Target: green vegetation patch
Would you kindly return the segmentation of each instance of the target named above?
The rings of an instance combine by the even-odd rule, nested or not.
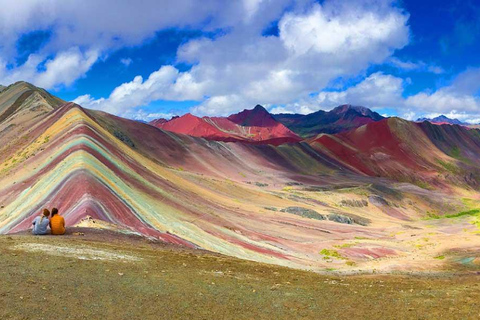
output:
[[[480,214],[480,209],[471,209],[473,210],[463,211],[456,214],[446,215],[443,217],[450,218],[456,218],[466,216],[475,216],[479,214]]]
[[[345,259],[339,252],[335,250],[323,249],[319,253],[327,257],[339,259]]]
[[[467,216],[478,216],[480,213],[480,209],[470,209],[472,210],[462,211],[461,212],[454,214],[449,214],[441,216],[434,213],[428,212],[427,211],[427,215],[424,219],[424,220],[428,220],[446,218],[457,218]]]
[[[461,157],[461,151],[459,147],[457,146],[456,146],[452,148],[450,152],[450,156],[456,159],[460,159]]]
[[[343,243],[345,244],[338,245],[334,245],[335,248],[348,248],[352,247],[356,245],[356,243]]]
[[[458,174],[460,171],[460,170],[455,164],[443,161],[439,159],[438,159],[435,161],[447,171],[454,174]]]

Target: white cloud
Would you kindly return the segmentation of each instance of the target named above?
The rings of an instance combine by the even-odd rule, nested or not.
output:
[[[234,2],[230,3],[216,0],[203,0],[200,6],[197,0],[180,0],[176,1],[164,0],[122,1],[101,0],[91,1],[72,0],[68,1],[58,0],[34,0],[19,2],[15,0],[1,0],[0,31],[1,46],[5,48],[14,49],[16,40],[23,34],[36,30],[52,30],[52,38],[48,45],[46,50],[63,50],[71,46],[89,47],[93,45],[105,48],[135,45],[141,44],[145,39],[154,35],[156,31],[174,27],[204,27],[215,28],[235,25],[247,9],[250,15],[255,12],[255,6],[245,6],[241,3]],[[235,12],[240,16],[235,18]]]
[[[15,0],[0,0],[0,60],[3,65],[9,65],[8,69],[4,67],[1,74],[0,83],[9,84],[10,79],[20,79],[30,81],[36,80],[36,84],[44,86],[48,89],[60,85],[70,85],[75,79],[84,75],[93,64],[92,60],[94,51],[97,58],[122,47],[140,45],[147,39],[153,37],[157,31],[172,28],[180,28],[197,29],[206,31],[232,27],[236,25],[245,23],[244,17],[255,20],[256,25],[260,28],[271,20],[254,19],[262,10],[269,9],[270,14],[279,14],[291,1],[281,0],[264,4],[263,1],[253,0],[235,1],[203,0],[200,5],[197,0],[179,0],[175,1],[165,0],[121,1],[102,0],[90,1],[72,0],[68,1],[58,0],[33,0],[20,2]],[[50,36],[43,47],[32,55],[26,64],[16,66],[17,42],[23,35],[39,30],[49,32]],[[78,72],[68,70],[65,76],[58,74],[58,78],[52,79],[53,71],[62,69],[55,61],[68,63],[63,69],[70,68],[75,62],[66,58],[75,58],[69,51],[75,47],[83,57],[77,62]],[[51,72],[36,72],[35,69],[42,69],[46,63],[51,63]],[[45,61],[53,56],[53,61]],[[129,64],[127,59],[123,64]],[[70,55],[67,57],[63,53]]]
[[[177,114],[166,112],[168,113],[160,112],[156,112],[154,113],[148,112],[142,109],[135,109],[137,110],[132,110],[125,113],[121,116],[131,119],[144,121],[149,122],[156,119],[163,118],[168,120],[169,119],[170,119]]]
[[[273,108],[271,112],[278,113],[297,113],[304,114],[313,112],[320,109],[325,110],[330,110],[342,104],[350,104],[368,107],[372,109],[391,108],[396,108],[403,107],[403,99],[402,95],[405,84],[408,82],[400,78],[385,74],[381,72],[377,72],[370,75],[357,84],[344,90],[330,91],[323,91],[314,96],[309,97],[296,102]]]
[[[424,91],[408,97],[405,101],[405,106],[417,109],[417,113],[434,114],[438,115],[442,114],[468,122],[476,123],[478,118],[480,118],[480,98],[478,95],[480,88],[480,68],[469,68],[455,77],[450,85],[441,88],[433,92]]]
[[[145,81],[141,76],[137,76],[130,82],[124,83],[114,89],[108,98],[103,98],[95,99],[89,95],[84,95],[75,99],[74,102],[84,107],[95,109],[124,116],[130,114],[135,108],[148,105],[150,102],[158,100],[174,100],[178,101],[189,100],[198,100],[202,99],[201,90],[195,87],[196,85],[190,83],[189,75],[178,71],[177,69],[171,66],[162,66],[160,69],[154,72]]]
[[[274,114],[295,114],[293,113],[302,114],[309,114],[318,111],[318,106],[309,106],[308,104],[304,104],[297,102],[297,103],[286,105],[288,106],[277,106],[271,109],[270,112]]]
[[[446,73],[444,69],[436,65],[432,64],[427,64],[426,62],[422,61],[413,62],[411,61],[403,61],[395,57],[393,57],[389,59],[388,63],[402,70],[411,71],[422,71],[431,73],[435,74],[439,74]]]
[[[121,85],[114,90],[109,97],[96,100],[82,98],[89,106],[119,114],[158,99],[177,100],[199,100],[200,104],[191,111],[203,115],[224,115],[258,104],[291,104],[307,97],[310,93],[321,91],[333,78],[354,76],[372,64],[382,62],[391,56],[394,50],[402,47],[408,43],[409,29],[407,25],[408,15],[387,1],[346,1],[329,0],[322,4],[298,1],[284,13],[289,1],[261,1],[245,0],[240,9],[246,13],[241,20],[234,19],[229,23],[234,26],[221,36],[214,39],[202,38],[192,40],[179,47],[176,61],[194,65],[189,71],[180,72],[172,66],[164,66],[150,75],[148,80],[137,77],[132,81]],[[275,20],[279,21],[279,36],[262,36],[263,29]],[[231,16],[232,6],[223,9],[223,17]],[[304,105],[304,111],[313,109]],[[225,23],[219,18],[216,23]]]
[[[408,40],[408,28],[404,27],[409,17],[390,7],[386,12],[370,10],[358,6],[358,2],[351,2],[346,5],[336,1],[334,9],[328,5],[322,6],[318,4],[314,5],[311,11],[305,14],[287,13],[281,20],[279,26],[281,31],[280,36],[286,48],[292,51],[297,55],[304,55],[310,52],[314,53],[339,54],[357,52],[363,52],[382,51],[378,58],[382,59],[384,54],[394,48],[404,47]],[[379,1],[372,3],[378,5]],[[376,57],[369,57],[375,60]]]
[[[278,113],[306,113],[320,109],[328,110],[342,104],[349,104],[365,106],[372,109],[385,109],[396,110],[396,114],[408,120],[414,120],[421,117],[433,118],[442,114],[450,118],[454,118],[471,123],[479,123],[480,115],[480,98],[477,94],[480,87],[480,82],[475,80],[480,79],[480,68],[476,69],[469,69],[457,76],[449,85],[432,92],[421,92],[404,98],[404,87],[409,84],[408,79],[404,79],[378,72],[370,75],[357,84],[342,91],[324,91],[313,97],[294,103],[274,108],[271,112]]]
[[[21,80],[30,82],[38,86],[48,89],[54,88],[58,84],[70,85],[77,79],[84,76],[86,73],[97,60],[99,56],[97,51],[91,50],[87,52],[83,52],[77,47],[65,51],[59,52],[54,58],[48,59],[41,55],[35,54],[31,54],[27,60],[23,65],[12,70],[7,69],[6,62],[0,63],[0,77],[5,84],[9,84]],[[44,65],[40,71],[38,67]]]
[[[469,113],[475,113],[480,114],[480,100],[477,96],[456,93],[449,90],[449,88],[442,88],[432,93],[422,92],[407,98],[405,102],[408,106],[417,108],[422,111],[427,112],[446,113],[454,111],[461,111]]]
[[[332,108],[342,104],[346,104],[351,103],[357,105],[366,106],[370,108],[383,108],[394,107],[398,105],[398,102],[402,100],[402,96],[404,83],[403,79],[377,72],[372,74],[358,84],[347,89],[348,90],[337,92],[339,91],[322,92],[317,96],[317,101],[323,108]]]
[[[418,118],[415,112],[413,111],[407,110],[409,111],[404,112],[402,116],[401,117],[407,120],[414,121]]]
[[[121,61],[120,62],[126,67],[127,67],[134,61],[130,58],[123,58],[119,60]]]
[[[205,95],[212,97],[192,111],[201,114],[227,114],[238,110],[245,105],[253,106],[257,103],[266,104],[289,104],[321,90],[333,79],[340,77],[349,77],[363,70],[373,63],[379,63],[390,57],[394,50],[402,47],[408,43],[409,29],[407,25],[408,16],[387,1],[326,1],[323,5],[317,4],[310,5],[307,9],[289,12],[283,15],[279,22],[279,37],[272,36],[268,37],[236,30],[214,40],[208,39],[197,39],[184,44],[178,51],[178,61],[196,64],[190,73],[195,84],[202,84]],[[232,97],[231,103],[223,102],[226,97]]]

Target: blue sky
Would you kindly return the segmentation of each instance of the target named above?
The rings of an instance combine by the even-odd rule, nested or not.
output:
[[[101,0],[87,4],[81,1],[31,1],[27,3],[3,0],[0,18],[0,83],[5,85],[21,79],[45,88],[63,99],[126,117],[147,120],[190,112],[200,115],[226,115],[261,103],[273,112],[290,112],[307,113],[322,109],[327,110],[344,103],[367,106],[383,114],[396,115],[409,119],[442,114],[472,122],[480,122],[480,4],[475,1],[458,1],[298,0],[263,1],[259,0],[218,1],[214,0],[196,1],[191,0],[130,2]]]

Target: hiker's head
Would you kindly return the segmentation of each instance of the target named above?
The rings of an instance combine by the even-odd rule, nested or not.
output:
[[[43,211],[43,215],[46,217],[48,217],[50,215],[50,211],[48,209],[44,209]]]
[[[52,211],[52,217],[56,215],[57,213],[58,215],[58,209],[57,208],[53,208]]]

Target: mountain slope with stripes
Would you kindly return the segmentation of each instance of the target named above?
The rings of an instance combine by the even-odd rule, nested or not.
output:
[[[388,155],[391,163],[404,161],[403,153],[410,152],[398,131],[393,130],[397,144],[382,145],[382,139],[375,140],[376,146],[365,146],[353,136],[381,122],[373,123],[347,134],[332,136],[326,135],[307,141],[277,146],[212,141],[165,131],[150,125],[83,108],[72,103],[66,103],[42,90],[25,83],[17,83],[3,89],[0,95],[0,138],[4,143],[0,160],[0,233],[12,233],[29,228],[34,217],[45,207],[59,207],[69,227],[93,219],[99,226],[156,238],[169,243],[198,248],[251,260],[313,270],[335,269],[348,272],[374,268],[384,271],[441,267],[442,262],[433,258],[448,251],[469,246],[477,231],[473,216],[459,220],[453,227],[450,219],[440,216],[468,209],[476,204],[478,194],[473,183],[477,177],[473,175],[470,182],[431,175],[446,169],[440,163],[415,161],[394,166],[369,157],[372,148]],[[475,154],[476,137],[465,130],[456,135],[467,134],[472,138],[450,156],[445,153],[450,145],[467,139],[447,141],[433,128],[418,126],[420,140],[444,160],[455,156],[471,168],[476,168],[475,160],[465,161],[467,147]],[[427,182],[440,181],[428,188],[398,178],[396,169],[415,171]],[[418,249],[426,237],[432,246],[423,251]],[[354,151],[355,161],[341,148]],[[342,148],[327,144],[332,139]],[[429,219],[428,213],[440,218]],[[462,178],[463,173],[450,175]]]

